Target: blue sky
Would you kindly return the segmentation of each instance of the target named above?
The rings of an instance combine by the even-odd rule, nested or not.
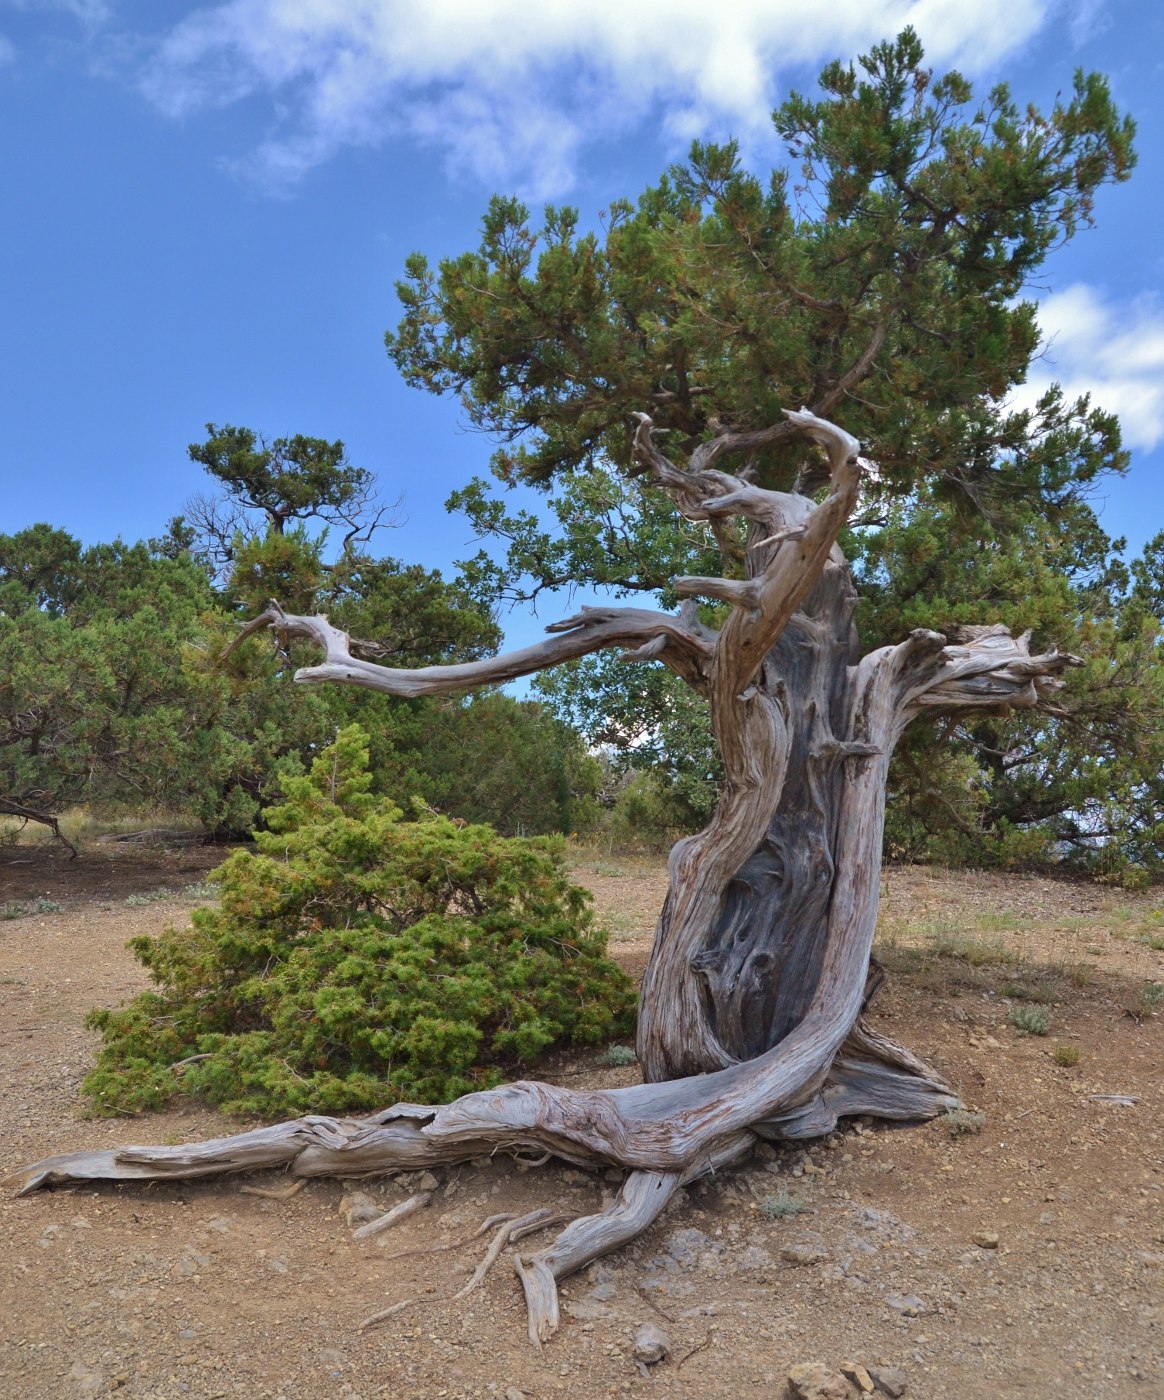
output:
[[[393,286],[411,249],[436,257],[472,246],[487,198],[494,190],[575,203],[589,220],[616,195],[634,195],[695,137],[737,134],[758,169],[776,159],[766,114],[793,86],[809,90],[820,66],[914,23],[936,67],[958,66],[981,87],[1006,78],[1020,97],[1048,107],[1079,66],[1108,73],[1118,102],[1138,120],[1140,164],[1130,183],[1101,194],[1097,226],[1053,257],[1037,295],[1051,346],[1036,371],[1119,411],[1134,459],[1130,477],[1105,488],[1104,525],[1137,547],[1164,525],[1164,278],[1164,9],[1152,0],[836,0],[829,6],[786,0],[262,0],[154,4],[122,0],[0,0],[0,411],[7,448],[0,470],[0,532],[47,519],[88,541],[155,534],[205,480],[184,451],[210,421],[345,439],[352,460],[379,473],[385,497],[405,496],[406,526],[378,537],[380,550],[443,568],[474,549],[466,524],[442,510],[448,491],[485,467],[491,444],[463,427],[456,405],[404,388],[386,357],[381,336],[398,318]],[[512,638],[525,640],[534,623],[508,618]]]

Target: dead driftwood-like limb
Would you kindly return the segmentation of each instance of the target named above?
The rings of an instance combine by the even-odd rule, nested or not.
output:
[[[0,797],[0,816],[13,817],[21,823],[21,831],[31,822],[48,827],[54,838],[69,850],[71,860],[77,858],[78,851],[75,845],[62,831],[57,817],[48,812],[41,811],[10,798]]]
[[[571,1221],[548,1247],[514,1262],[526,1296],[530,1339],[540,1346],[558,1326],[557,1281],[645,1230],[685,1184],[741,1158],[760,1137],[798,1139],[828,1133],[841,1116],[868,1113],[896,1121],[930,1117],[959,1102],[941,1076],[863,1021],[877,911],[887,772],[894,746],[911,720],[927,712],[1042,706],[1050,701],[1075,657],[1030,651],[1030,638],[997,626],[963,629],[950,638],[926,630],[858,659],[853,622],[857,598],[837,540],[856,503],[867,468],[851,435],[804,409],[759,432],[727,432],[695,448],[686,466],[673,465],[656,447],[650,419],[641,416],[633,443],[637,467],[691,521],[705,521],[722,542],[729,516],[747,522],[742,579],[737,548],[726,577],[692,576],[674,584],[688,599],[676,614],[633,608],[584,608],[530,648],[467,664],[397,669],[374,664],[374,651],[319,617],[292,616],[274,602],[233,643],[270,628],[283,644],[305,639],[323,651],[323,663],[296,672],[300,683],[349,683],[403,697],[458,692],[515,678],[607,648],[643,665],[659,660],[705,697],[725,776],[719,802],[705,831],[679,842],[670,856],[667,893],[642,989],[637,1047],[645,1083],[591,1092],[535,1082],[516,1082],[438,1106],[399,1104],[364,1119],[311,1116],[217,1140],[173,1147],[134,1147],[48,1158],[10,1178],[20,1192],[78,1180],[168,1180],[281,1166],[297,1177],[411,1171],[501,1151],[630,1171],[616,1200],[603,1211]],[[828,485],[824,500],[764,489],[714,466],[727,454],[774,444],[801,434],[823,449],[828,468],[806,467],[802,479]],[[729,604],[718,633],[698,621],[697,596]],[[487,1255],[489,1263],[526,1227],[515,1221],[500,1230]],[[863,374],[885,335],[882,326],[852,370]]]
[[[376,1236],[397,1225],[418,1211],[428,1206],[432,1199],[432,1192],[423,1192],[414,1195],[401,1202],[381,1216],[358,1227],[352,1234],[353,1240],[360,1240]]]
[[[417,1299],[409,1298],[398,1302],[365,1318],[358,1326],[361,1331],[367,1330],[383,1322],[400,1313],[415,1303]]]

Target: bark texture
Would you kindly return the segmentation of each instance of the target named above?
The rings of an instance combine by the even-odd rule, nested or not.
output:
[[[482,662],[399,671],[376,665],[324,617],[293,617],[274,604],[239,636],[270,627],[284,639],[308,638],[323,650],[324,662],[296,673],[301,683],[347,682],[410,697],[505,681],[603,648],[619,647],[630,662],[661,661],[706,696],[726,775],[721,799],[706,830],[678,844],[669,859],[669,886],[643,988],[637,1047],[646,1082],[630,1088],[588,1092],[524,1081],[436,1107],[400,1104],[361,1120],[311,1117],[193,1146],[130,1148],[52,1158],[23,1169],[11,1181],[22,1192],[66,1181],[168,1179],[282,1166],[298,1177],[382,1172],[445,1164],[500,1149],[544,1151],[583,1166],[620,1165],[632,1172],[608,1211],[572,1222],[547,1249],[516,1262],[528,1305],[530,1338],[540,1344],[558,1325],[556,1280],[640,1233],[683,1184],[747,1153],[757,1137],[802,1138],[828,1133],[840,1116],[867,1113],[900,1120],[930,1117],[958,1101],[934,1071],[860,1020],[880,977],[870,958],[877,912],[887,770],[894,746],[908,723],[924,710],[1043,705],[1074,658],[1051,651],[1038,655],[1000,626],[969,629],[955,639],[924,631],[861,658],[856,655],[853,587],[836,539],[857,501],[863,468],[855,439],[803,409],[768,434],[802,432],[826,449],[829,489],[823,502],[762,489],[713,467],[721,454],[754,446],[757,436],[726,434],[699,448],[685,470],[658,453],[645,417],[636,434],[636,460],[686,517],[719,527],[733,516],[747,521],[748,540],[743,578],[682,578],[674,586],[687,601],[676,615],[635,608],[589,608],[550,628],[544,643]],[[731,611],[718,634],[698,622],[695,598],[727,601]]]

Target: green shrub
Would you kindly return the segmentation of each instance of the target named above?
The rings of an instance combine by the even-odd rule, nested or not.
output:
[[[1053,1047],[1052,1056],[1056,1063],[1063,1067],[1068,1068],[1079,1064],[1082,1058],[1082,1049],[1078,1046],[1066,1043],[1058,1043]]]
[[[658,852],[667,851],[682,834],[698,829],[698,825],[667,783],[664,775],[656,772],[630,774],[621,785],[613,805],[602,817],[597,834],[616,850]]]
[[[369,793],[366,736],[354,725],[316,759],[310,776],[285,779],[286,804],[268,810],[254,850],[237,850],[211,877],[220,884],[220,904],[194,910],[189,928],[132,940],[130,946],[158,985],[121,1010],[96,1010],[89,1020],[104,1036],[103,1050],[84,1087],[100,1112],[162,1108],[177,1092],[241,1113],[336,1112],[380,1107],[398,1097],[441,1101],[494,1083],[555,1045],[607,1043],[633,1026],[633,989],[627,977],[605,956],[606,935],[592,925],[588,893],[568,881],[558,838],[500,838],[490,827],[462,825],[429,813],[405,823],[398,809]]]

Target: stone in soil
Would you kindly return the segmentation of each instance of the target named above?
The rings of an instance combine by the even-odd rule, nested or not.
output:
[[[672,1351],[669,1334],[657,1323],[647,1322],[638,1327],[635,1337],[634,1354],[636,1360],[646,1365],[653,1365],[663,1360]]]
[[[916,1295],[911,1294],[903,1295],[896,1292],[892,1292],[886,1295],[885,1301],[888,1306],[908,1317],[916,1317],[926,1310],[925,1301]]]
[[[349,1228],[355,1228],[360,1225],[380,1218],[386,1211],[364,1192],[356,1191],[344,1195],[341,1199],[339,1208]]]
[[[829,1250],[822,1237],[815,1235],[800,1235],[780,1250],[781,1258],[790,1263],[798,1265],[812,1265],[826,1261],[829,1257]]]
[[[793,1366],[788,1373],[788,1380],[792,1395],[797,1400],[850,1400],[851,1392],[845,1377],[819,1362],[804,1362]]]
[[[868,1371],[875,1385],[880,1392],[895,1398],[903,1396],[907,1387],[907,1378],[904,1372],[898,1367],[875,1367],[869,1366]]]
[[[869,1373],[865,1367],[855,1361],[841,1364],[840,1371],[865,1394],[873,1392],[874,1384]]]

